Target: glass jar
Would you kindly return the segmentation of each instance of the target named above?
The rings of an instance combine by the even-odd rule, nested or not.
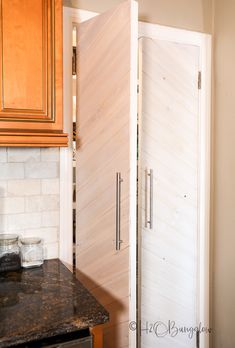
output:
[[[44,260],[43,253],[43,249],[42,240],[39,238],[23,238],[20,240],[21,244],[20,250],[21,252],[21,263],[22,267],[26,268],[33,267],[38,267],[42,265]]]
[[[7,271],[14,271],[19,270],[21,266],[20,253],[20,249],[18,243],[18,235],[10,234],[0,234],[0,272]]]

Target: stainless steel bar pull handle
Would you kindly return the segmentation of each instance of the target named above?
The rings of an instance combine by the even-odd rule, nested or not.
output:
[[[148,228],[148,226],[151,230],[153,227],[153,171],[154,170],[150,169],[151,170],[145,169],[145,227]],[[149,198],[148,195],[148,180],[149,182]],[[148,206],[149,208],[149,215],[148,212]]]
[[[122,242],[121,237],[121,184],[123,181],[122,177],[121,179],[121,174],[122,173],[118,172],[116,174],[116,250],[118,251],[120,250],[120,246]]]

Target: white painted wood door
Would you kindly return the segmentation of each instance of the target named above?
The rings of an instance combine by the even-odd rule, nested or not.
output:
[[[127,1],[108,12],[82,23],[78,27],[77,41],[78,61],[78,82],[77,86],[78,108],[77,113],[78,135],[77,162],[77,198],[76,267],[79,278],[98,300],[108,311],[110,315],[110,321],[104,330],[104,348],[121,348],[135,346],[135,336],[129,336],[129,322],[131,318],[135,319],[135,302],[136,284],[135,279],[136,265],[135,261],[136,219],[136,197],[137,107],[137,40],[138,36],[137,5],[135,1]],[[119,211],[117,173],[122,177],[120,197],[120,250],[116,250],[116,227],[119,220],[117,215]]]
[[[197,323],[197,250],[198,212],[198,153],[199,149],[198,120],[199,95],[198,84],[199,50],[197,46],[180,44],[143,37],[140,41],[142,46],[142,71],[141,75],[142,95],[142,116],[140,122],[140,139],[141,193],[142,207],[141,222],[142,226],[141,253],[141,348],[196,348],[196,335],[189,339],[189,333],[176,333],[176,327],[195,327]],[[145,169],[152,170],[153,177],[152,182],[152,229],[148,222],[145,228],[145,218],[150,219],[150,176],[145,177]],[[169,333],[169,320],[172,329]]]

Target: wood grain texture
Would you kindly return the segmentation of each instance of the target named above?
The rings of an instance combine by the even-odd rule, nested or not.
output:
[[[0,76],[0,130],[11,131],[45,131],[62,133],[63,129],[63,101],[62,32],[62,0],[9,0],[0,0]]]
[[[93,335],[93,347],[96,348],[103,348],[103,333],[104,325],[98,325],[100,326],[95,326],[95,327],[90,329],[90,330]]]
[[[143,327],[148,323],[154,323],[160,321],[167,325],[168,320],[175,321],[178,326],[195,327],[197,323],[197,289],[198,207],[198,155],[199,149],[198,126],[198,93],[197,82],[199,58],[199,50],[197,46],[178,44],[173,42],[156,40],[149,38],[142,38],[142,94],[141,141],[141,167],[142,185],[141,189],[142,203],[142,232],[141,273],[142,277],[141,298],[141,319]],[[162,339],[153,334],[142,333],[141,340],[142,347],[187,348],[195,348],[195,334],[192,340],[185,334],[178,334],[174,339],[168,335]],[[153,229],[144,228],[145,209],[149,209],[149,205],[145,206],[145,168],[153,169]]]
[[[64,147],[68,146],[68,138],[67,134],[61,133],[49,133],[29,132],[25,133],[19,132],[0,132],[0,147],[6,147],[4,146],[13,147]]]
[[[1,0],[1,84],[2,88],[1,99],[1,107],[0,118],[6,120],[14,118],[19,119],[41,119],[49,120],[53,118],[51,107],[54,102],[52,93],[54,69],[54,44],[52,40],[55,28],[52,21],[54,16],[54,2],[49,0],[44,1],[40,0],[31,1],[29,0],[15,0],[9,1],[5,0]]]
[[[132,69],[131,62],[133,49],[137,47],[137,37],[133,39],[132,29],[133,21],[137,22],[137,17],[132,13],[137,4],[131,1],[126,1],[113,10],[80,24],[78,28],[78,83],[77,87],[78,95],[77,119],[79,140],[77,147],[77,200],[76,265],[79,278],[108,310],[110,315],[110,324],[104,328],[104,348],[120,348],[129,343],[129,332],[128,328],[130,293],[130,242],[129,238],[131,228],[136,228],[134,222],[135,216],[131,216],[130,212],[136,205],[136,192],[131,190],[131,182],[136,183],[136,176],[132,166],[136,168],[136,113],[132,114],[132,93],[136,94],[136,90],[131,90],[131,83]],[[121,187],[121,236],[122,242],[120,251],[115,251],[116,213],[116,172],[121,172],[123,180]],[[134,146],[134,166],[131,153]]]
[[[3,40],[2,47],[2,61],[4,73],[3,80],[3,98],[2,103],[4,109],[9,109],[42,110],[45,102],[45,95],[43,95],[43,86],[45,78],[46,51],[45,38],[47,43],[45,24],[43,20],[47,19],[47,8],[44,7],[46,3],[41,0],[35,1],[26,0],[20,1],[13,0],[11,1],[2,0],[2,36]]]

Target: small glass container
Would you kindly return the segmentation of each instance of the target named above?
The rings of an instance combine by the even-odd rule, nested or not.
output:
[[[18,243],[18,235],[10,234],[0,234],[0,272],[9,271],[15,271],[20,269],[21,268],[20,255],[20,249]]]
[[[20,250],[21,252],[21,263],[22,267],[27,268],[34,267],[38,267],[42,265],[44,261],[42,240],[39,238],[23,238],[20,240],[21,244]]]

